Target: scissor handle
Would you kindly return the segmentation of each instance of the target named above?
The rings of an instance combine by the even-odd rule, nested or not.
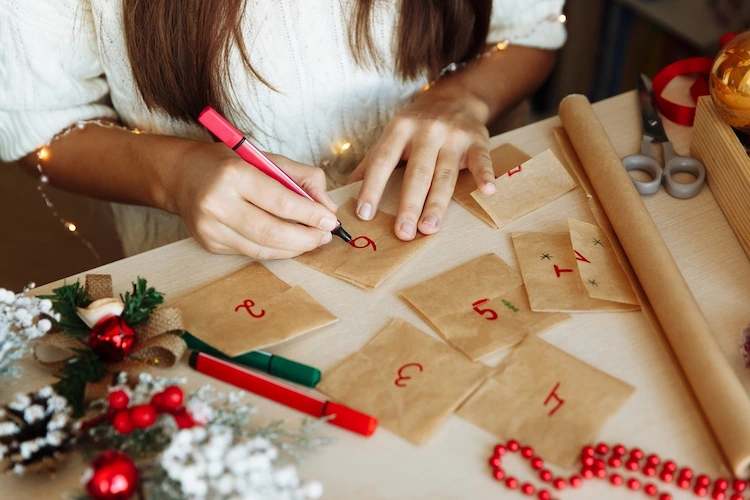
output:
[[[694,197],[700,192],[705,181],[706,172],[704,166],[700,161],[693,158],[677,155],[675,152],[671,142],[664,142],[664,152],[666,165],[663,174],[663,182],[666,192],[675,198],[684,199],[688,199]],[[682,172],[692,174],[696,179],[691,183],[682,183],[675,180],[673,175]]]
[[[644,172],[652,176],[652,180],[646,182],[637,180],[631,177],[631,179],[639,194],[644,195],[654,194],[658,191],[662,181],[663,174],[662,169],[657,161],[653,157],[642,154],[625,156],[622,160],[623,165],[628,172],[635,170]]]

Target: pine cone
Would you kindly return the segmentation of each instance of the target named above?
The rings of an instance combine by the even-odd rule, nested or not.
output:
[[[79,431],[79,424],[72,419],[72,410],[65,399],[54,391],[51,387],[47,386],[35,392],[24,394],[17,394],[14,400],[0,409],[0,470],[21,474],[27,471],[46,470],[53,473],[56,466],[72,448]]]

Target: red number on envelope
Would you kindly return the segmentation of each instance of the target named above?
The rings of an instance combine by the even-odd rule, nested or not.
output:
[[[405,382],[413,377],[403,375],[403,371],[409,367],[413,367],[418,368],[419,373],[423,371],[422,365],[418,363],[409,363],[404,365],[397,371],[398,377],[394,382],[395,385],[399,387],[406,387]]]
[[[265,310],[261,309],[259,313],[255,313],[252,309],[255,305],[254,301],[248,299],[243,302],[244,303],[239,305],[235,307],[235,312],[237,312],[241,309],[245,309],[250,316],[256,318],[262,318],[265,314]]]
[[[590,261],[580,254],[578,251],[574,250],[574,252],[576,255],[576,260],[586,262],[586,263],[590,263]]]
[[[553,398],[557,401],[557,405],[547,414],[551,417],[564,403],[564,400],[559,397],[556,392],[560,385],[559,381],[554,387],[551,392],[545,400],[543,405],[546,406]]]
[[[512,169],[508,172],[508,176],[510,177],[522,171],[522,165],[520,165]]]
[[[561,276],[561,273],[573,272],[573,270],[571,269],[562,269],[557,266],[559,265],[554,265],[554,269],[556,274],[558,278]]]
[[[491,321],[499,319],[497,312],[489,308],[485,309],[480,309],[479,306],[489,301],[490,300],[486,298],[477,301],[472,304],[474,311],[481,315],[486,319]],[[489,316],[486,316],[485,313],[489,313]]]
[[[372,245],[373,252],[377,250],[375,242],[366,236],[359,236],[353,239],[348,243],[354,247],[360,249],[365,248]],[[356,242],[359,240],[364,240],[366,244],[359,246]]]

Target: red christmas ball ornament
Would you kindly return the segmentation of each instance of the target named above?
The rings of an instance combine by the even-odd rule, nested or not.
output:
[[[88,339],[88,344],[94,352],[98,355],[106,362],[119,362],[132,353],[136,343],[137,337],[136,333],[121,317],[115,316],[110,316],[99,321],[92,329]]]
[[[127,408],[130,400],[125,390],[117,390],[110,393],[108,399],[110,409],[115,410],[121,410]]]
[[[114,415],[112,422],[114,429],[121,434],[127,434],[132,433],[135,427],[130,415],[130,412],[126,410],[122,410]]]
[[[108,451],[97,457],[91,464],[92,476],[86,485],[86,490],[91,497],[97,500],[128,500],[136,493],[138,482],[138,471],[132,460],[125,454],[113,451]]]
[[[157,414],[155,408],[147,404],[132,407],[129,412],[131,420],[136,427],[143,429],[149,427],[155,423]]]
[[[161,402],[164,408],[171,411],[175,410],[181,406],[182,406],[184,399],[184,395],[182,390],[177,386],[168,386],[163,392],[163,401]]]

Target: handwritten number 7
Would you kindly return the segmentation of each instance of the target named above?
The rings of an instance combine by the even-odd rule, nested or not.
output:
[[[497,312],[490,308],[482,309],[479,306],[489,301],[490,300],[487,298],[476,301],[472,304],[474,311],[482,316],[489,321],[493,321],[498,319],[498,315]],[[489,313],[489,316],[486,316],[485,313]]]

